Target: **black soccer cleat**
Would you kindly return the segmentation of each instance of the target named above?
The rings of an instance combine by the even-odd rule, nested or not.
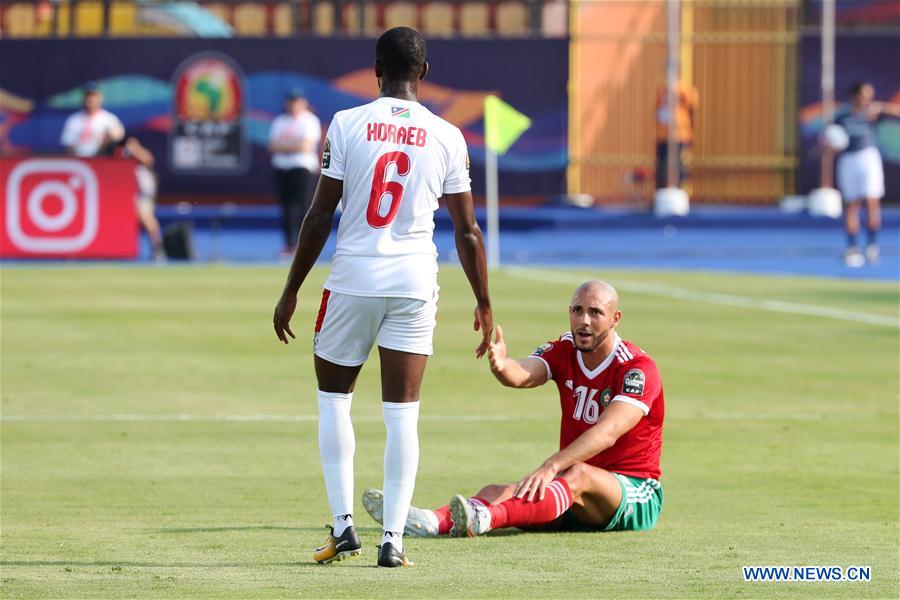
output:
[[[338,538],[333,535],[333,526],[326,525],[330,532],[325,544],[321,547],[316,549],[314,556],[314,560],[321,564],[327,564],[332,562],[341,561],[351,557],[361,554],[361,542],[353,526],[348,527]]]
[[[377,565],[381,567],[393,568],[398,567],[409,567],[415,565],[408,558],[405,552],[399,552],[394,545],[388,542],[378,546],[379,551]]]

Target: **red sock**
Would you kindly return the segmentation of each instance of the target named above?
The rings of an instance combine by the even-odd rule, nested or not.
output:
[[[449,505],[445,505],[441,507],[433,510],[438,519],[438,533],[442,535],[449,533],[452,527],[453,523],[450,513]]]
[[[445,505],[433,510],[438,519],[438,533],[442,535],[447,534],[452,530],[453,522],[450,513],[449,505]],[[485,506],[491,505],[488,501],[482,498],[476,496],[469,499]]]
[[[491,517],[491,529],[497,529],[507,527],[524,527],[548,523],[554,520],[568,510],[573,501],[572,495],[566,480],[557,477],[546,489],[544,499],[529,502],[522,498],[512,498],[497,505],[489,506]]]

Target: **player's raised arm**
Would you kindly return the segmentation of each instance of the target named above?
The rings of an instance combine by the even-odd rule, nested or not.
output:
[[[302,223],[297,246],[282,295],[276,306],[273,321],[277,338],[287,345],[289,336],[295,338],[289,326],[290,320],[296,307],[296,298],[302,284],[321,252],[331,231],[334,213],[343,193],[343,181],[322,175],[319,180],[311,207]]]
[[[877,116],[886,115],[896,118],[900,118],[900,104],[897,104],[889,102],[874,102],[873,105],[874,111]]]
[[[518,388],[530,388],[542,385],[548,380],[547,366],[540,358],[530,357],[520,360],[508,357],[501,327],[497,324],[495,332],[495,339],[489,346],[488,352],[491,371],[494,375],[504,386]]]
[[[446,194],[444,196],[454,227],[456,247],[462,266],[476,299],[474,330],[482,332],[482,341],[476,349],[476,358],[482,357],[489,348],[493,328],[492,311],[488,288],[488,280],[483,237],[475,217],[471,192],[465,192]]]

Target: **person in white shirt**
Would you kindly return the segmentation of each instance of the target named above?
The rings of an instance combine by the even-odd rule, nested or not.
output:
[[[284,252],[290,255],[296,245],[302,220],[309,206],[313,178],[318,171],[319,159],[318,148],[321,137],[321,122],[311,111],[302,89],[294,88],[285,100],[285,113],[276,117],[272,122],[269,135],[269,149],[272,155],[275,185],[282,212],[282,226],[284,238]]]
[[[96,84],[87,84],[84,88],[83,110],[69,116],[65,122],[61,137],[61,143],[69,153],[79,157],[94,157],[100,154],[111,150],[114,144],[123,139],[125,132],[121,121],[113,114],[102,108],[103,96]]]
[[[327,133],[322,156],[322,171],[311,207],[302,224],[297,249],[272,321],[277,336],[285,345],[294,335],[289,326],[300,288],[328,238],[338,201],[343,208],[337,235],[337,244],[315,328],[314,362],[318,385],[319,449],[334,524],[324,546],[315,551],[314,561],[325,563],[360,554],[361,544],[353,526],[353,457],[356,444],[349,409],[356,380],[373,344],[377,344],[381,361],[382,405],[387,437],[384,458],[384,529],[377,562],[382,567],[408,566],[402,536],[413,493],[419,453],[417,427],[421,381],[432,344],[437,304],[437,252],[433,241],[434,215],[440,197],[447,206],[454,226],[457,253],[476,299],[474,329],[483,335],[475,353],[479,359],[487,350],[493,326],[482,235],[474,216],[466,144],[459,129],[435,115],[417,101],[417,85],[428,73],[425,42],[415,30],[401,26],[387,31],[376,41],[375,70],[381,96],[371,103],[335,114]]]

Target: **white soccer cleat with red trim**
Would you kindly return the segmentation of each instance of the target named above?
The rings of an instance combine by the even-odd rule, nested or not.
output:
[[[453,524],[451,531],[451,537],[473,537],[484,534],[491,530],[491,515],[489,509],[478,503],[473,502],[461,495],[457,495],[450,499],[449,505]]]
[[[433,511],[410,506],[408,515],[404,530],[404,536],[421,538],[428,537],[437,537],[439,533],[439,526],[437,517]],[[376,489],[367,489],[362,496],[362,504],[369,515],[378,523],[383,525],[383,510],[384,500],[383,491]]]

